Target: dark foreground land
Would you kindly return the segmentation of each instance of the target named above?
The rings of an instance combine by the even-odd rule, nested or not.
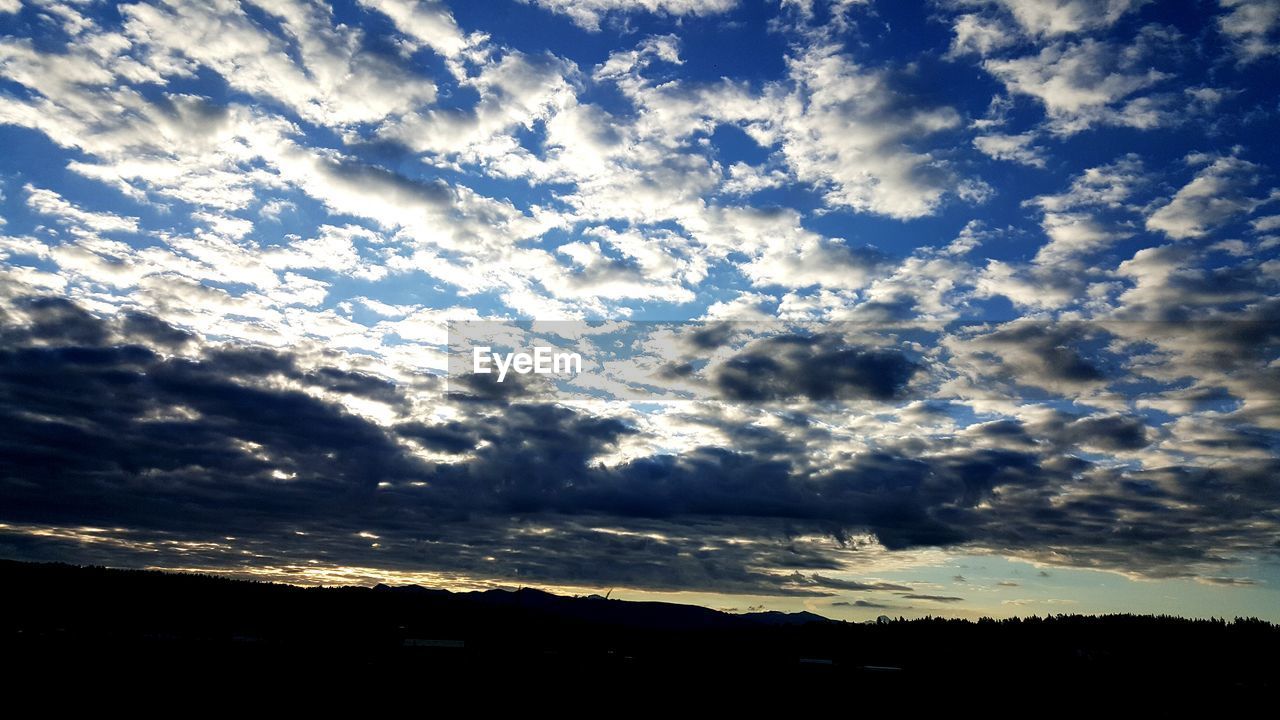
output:
[[[1063,616],[1001,621],[914,620],[875,625],[832,622],[807,614],[732,615],[693,606],[557,596],[534,590],[457,593],[413,587],[303,588],[202,576],[0,561],[0,648],[9,666],[6,679],[15,685],[29,679],[76,681],[109,677],[158,686],[195,677],[203,686],[212,681],[306,678],[312,683],[373,677],[388,687],[445,688],[458,681],[517,679],[563,683],[702,682],[715,677],[735,677],[739,692],[751,693],[763,685],[846,691],[870,689],[898,692],[920,688],[983,691],[1042,688],[1051,694],[1085,689],[1168,695],[1188,690],[1224,696],[1274,691],[1280,684],[1280,627],[1256,620],[1202,621],[1150,616]]]

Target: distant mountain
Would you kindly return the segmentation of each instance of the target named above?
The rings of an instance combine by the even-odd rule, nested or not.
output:
[[[802,625],[810,623],[833,623],[838,622],[812,612],[804,611],[789,613],[777,611],[766,611],[746,614],[739,616],[750,621],[767,625]]]
[[[438,597],[452,597],[465,602],[498,608],[535,611],[551,616],[583,622],[627,627],[678,630],[721,628],[734,628],[755,623],[767,625],[797,625],[812,622],[836,622],[811,612],[784,613],[775,611],[740,614],[733,614],[698,606],[662,602],[607,599],[598,595],[583,597],[563,596],[533,588],[505,589],[452,593],[446,590],[430,590],[417,585],[393,586],[378,584],[372,591],[419,595],[433,593]]]

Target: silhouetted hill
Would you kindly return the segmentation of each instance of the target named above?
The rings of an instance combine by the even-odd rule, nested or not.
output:
[[[868,624],[834,622],[810,613],[759,613],[735,615],[695,606],[560,596],[532,589],[456,593],[413,586],[308,588],[195,575],[0,561],[0,586],[4,587],[0,637],[6,656],[26,659],[22,672],[82,673],[133,670],[154,674],[224,671],[411,678],[417,683],[514,674],[527,678],[564,675],[620,681],[708,677],[722,673],[833,689],[965,686],[997,679],[1002,683],[1069,683],[1123,690],[1181,682],[1188,687],[1254,691],[1276,687],[1275,661],[1280,628],[1258,620],[1199,620],[1146,616],[1064,616],[976,622],[934,619]]]
[[[836,622],[817,614],[806,611],[791,613],[785,613],[778,611],[766,611],[762,612],[750,613],[740,616],[753,622],[772,625],[795,625],[816,622],[820,623],[827,622]]]

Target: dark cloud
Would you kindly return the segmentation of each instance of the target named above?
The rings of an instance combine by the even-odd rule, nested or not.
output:
[[[1047,323],[1032,321],[1019,321],[1004,325],[995,331],[981,337],[981,346],[993,351],[1001,366],[1010,371],[1015,381],[1027,381],[1034,386],[1045,380],[1072,383],[1085,383],[1104,380],[1107,376],[1098,360],[1088,356],[1098,354],[1098,350],[1086,351],[1089,343],[1095,343],[1102,332],[1099,326],[1083,323]],[[1013,356],[1000,353],[1002,348],[1015,349],[1019,352]]]
[[[834,607],[852,607],[882,609],[889,608],[899,608],[900,606],[866,600],[858,600],[854,601],[835,601],[830,604]]]
[[[1257,581],[1247,578],[1221,577],[1206,577],[1201,579],[1205,582],[1216,585],[1229,586],[1252,586],[1257,585]]]
[[[694,349],[699,350],[713,350],[727,344],[734,335],[734,324],[729,322],[698,324],[692,331],[681,336],[684,341]]]
[[[1214,467],[1114,467],[1075,456],[1073,446],[1140,449],[1150,437],[1136,416],[1055,414],[1046,421],[984,423],[956,436],[908,438],[814,465],[808,449],[827,436],[815,419],[800,413],[779,414],[774,427],[750,426],[725,415],[696,416],[724,432],[729,447],[705,446],[602,465],[597,458],[642,431],[627,421],[539,401],[517,382],[499,392],[472,389],[451,405],[454,419],[439,424],[417,419],[382,425],[348,411],[340,399],[349,396],[407,408],[408,394],[443,390],[431,378],[400,384],[334,364],[326,356],[203,342],[152,318],[128,315],[102,321],[65,301],[25,300],[8,310],[0,334],[0,521],[11,524],[0,539],[0,553],[57,560],[69,543],[84,560],[213,567],[288,566],[307,562],[446,573],[508,580],[822,596],[840,592],[911,591],[906,585],[834,579],[830,573],[845,570],[838,543],[853,549],[855,534],[869,533],[890,550],[930,546],[963,546],[1034,557],[1054,547],[1053,561],[1166,575],[1277,549],[1278,462],[1248,457]],[[830,345],[787,343],[812,358],[844,352]],[[875,351],[906,378],[910,361],[889,351]],[[80,527],[112,528],[89,544],[75,538]],[[883,381],[852,373],[843,381],[864,388]],[[421,448],[450,457],[448,463],[425,460]],[[67,528],[37,535],[19,528]]]
[[[72,344],[94,346],[103,344],[109,336],[104,324],[95,317],[69,300],[57,297],[29,297],[16,300],[16,308],[26,316],[28,322],[24,325],[6,322],[3,331],[4,344],[20,344],[34,341],[61,342]]]
[[[1107,416],[1101,417],[1082,418],[1067,425],[1064,434],[1067,441],[1076,444],[1115,451],[1122,450],[1137,450],[1149,444],[1148,430],[1144,421],[1136,417]]]
[[[427,448],[451,453],[460,453],[474,448],[479,438],[474,432],[462,423],[454,422],[432,425],[420,422],[408,422],[396,425],[394,429],[400,436],[413,439],[421,443]]]
[[[402,396],[395,384],[387,380],[363,373],[331,367],[320,367],[303,374],[301,378],[306,384],[338,393],[349,394],[390,403],[394,403],[402,400]]]
[[[128,339],[160,347],[170,351],[179,351],[196,342],[196,335],[170,325],[150,314],[129,311],[122,314],[121,332]]]
[[[893,583],[852,581],[835,579],[816,574],[807,577],[797,573],[792,576],[793,581],[799,584],[810,584],[825,588],[837,590],[862,592],[869,591],[912,591],[911,587]]]
[[[900,397],[911,378],[919,369],[919,365],[899,350],[850,346],[836,336],[825,334],[807,335],[780,335],[756,341],[717,368],[712,381],[720,395],[731,400],[753,402],[805,399],[816,401],[867,399],[886,401]]]

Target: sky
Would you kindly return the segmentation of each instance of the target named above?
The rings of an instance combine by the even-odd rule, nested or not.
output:
[[[1280,82],[1280,3],[1275,0],[491,0],[0,1],[0,557],[189,570],[308,584],[413,583],[458,589],[523,586],[744,609],[808,610],[839,619],[1117,612],[1280,619]],[[586,357],[586,371],[562,381],[468,375],[452,366],[459,334],[517,345],[536,337]]]

